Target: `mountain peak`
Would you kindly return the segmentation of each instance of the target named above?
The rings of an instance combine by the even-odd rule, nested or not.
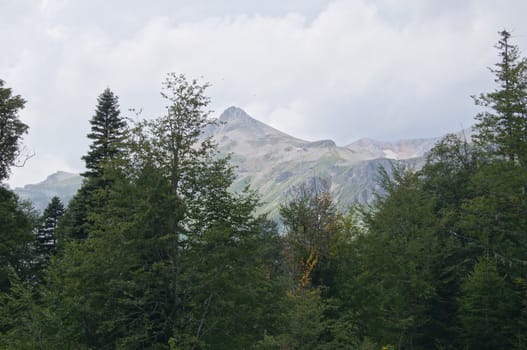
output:
[[[230,106],[232,107],[229,107],[220,115],[219,120],[223,122],[240,121],[255,120],[247,114],[244,110],[240,108],[235,106]]]
[[[291,137],[252,117],[239,107],[232,106],[228,108],[220,115],[219,120],[223,125],[219,125],[222,132],[230,132],[237,131],[251,134],[251,137],[266,137],[270,135]]]
[[[48,176],[42,183],[56,183],[60,182],[65,181],[72,178],[76,178],[80,175],[72,173],[71,173],[64,171],[58,171]]]

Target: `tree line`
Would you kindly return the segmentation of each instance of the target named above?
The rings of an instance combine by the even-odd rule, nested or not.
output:
[[[98,98],[89,133],[90,147],[83,159],[86,166],[83,184],[67,207],[54,197],[41,216],[5,186],[0,186],[0,345],[4,349],[479,349],[525,349],[527,345],[527,64],[508,32],[502,30],[497,46],[499,61],[492,69],[497,89],[473,98],[483,111],[475,117],[473,140],[449,134],[432,149],[423,168],[415,172],[397,166],[380,172],[383,191],[372,206],[351,208],[345,213],[337,211],[330,180],[316,177],[290,189],[280,208],[281,225],[254,214],[259,204],[258,194],[249,188],[237,194],[229,190],[235,176],[228,157],[220,155],[212,139],[203,137],[202,130],[217,121],[209,118],[207,84],[168,73],[161,92],[166,107],[164,116],[132,122],[121,115],[118,96],[106,88]],[[22,138],[29,128],[17,116],[26,103],[0,80],[0,182],[6,180],[21,154]]]

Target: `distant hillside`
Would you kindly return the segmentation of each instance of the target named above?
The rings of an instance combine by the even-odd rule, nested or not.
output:
[[[203,137],[211,136],[218,144],[220,152],[225,155],[230,154],[232,162],[236,167],[236,179],[233,185],[233,190],[239,191],[248,185],[259,192],[264,203],[260,212],[270,212],[272,216],[277,214],[278,204],[286,201],[289,188],[315,176],[330,178],[332,185],[332,191],[342,210],[355,203],[368,203],[372,201],[374,193],[378,191],[378,174],[380,167],[390,169],[395,162],[402,162],[413,167],[421,167],[424,161],[424,156],[440,138],[405,140],[394,142],[385,142],[363,139],[344,147],[337,146],[332,140],[323,140],[311,142],[295,138],[256,120],[239,108],[230,107],[221,114],[218,125],[208,127],[205,131]],[[57,194],[66,204],[79,187],[82,180],[79,175],[63,172],[59,172],[49,176],[44,182],[15,189],[22,198],[31,200],[37,209],[42,210],[53,196]]]
[[[401,140],[394,142],[388,142],[378,141],[366,138],[361,139],[350,144],[346,147],[371,159],[384,158],[397,160],[401,160],[422,157],[442,138],[438,137],[437,138]]]
[[[346,146],[347,148],[364,156],[370,159],[384,158],[398,160],[405,160],[424,157],[434,146],[439,141],[446,135],[440,137],[409,139],[405,139],[392,142],[380,141],[367,138],[360,139]],[[467,128],[455,134],[462,139],[467,139],[470,143],[472,135],[472,128]]]
[[[68,203],[82,183],[82,179],[80,175],[61,171],[59,171],[49,176],[43,181],[36,184],[29,184],[22,187],[15,188],[15,192],[23,199],[31,201],[36,209],[40,211],[43,211],[50,201],[52,197],[57,196],[60,198],[63,203]]]

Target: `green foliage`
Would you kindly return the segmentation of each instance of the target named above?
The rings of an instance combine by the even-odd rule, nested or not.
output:
[[[418,176],[395,169],[393,181],[385,180],[386,198],[377,203],[375,211],[366,217],[368,234],[362,241],[360,260],[362,271],[359,276],[362,283],[370,288],[364,295],[377,304],[377,308],[363,310],[369,313],[370,326],[377,332],[364,334],[382,343],[393,343],[409,348],[432,342],[425,330],[431,328],[431,311],[438,296],[437,284],[440,277],[436,268],[442,256],[441,243],[436,235],[438,223],[433,213],[434,198],[423,191],[422,184]]]
[[[469,349],[484,349],[513,348],[513,341],[512,326],[510,316],[515,313],[515,299],[512,290],[507,286],[505,281],[498,273],[496,262],[493,258],[483,257],[476,264],[473,271],[462,284],[462,293],[460,299],[460,317],[462,321],[466,342]]]
[[[163,95],[170,103],[165,117],[137,123],[126,142],[126,152],[107,163],[101,174],[111,187],[84,186],[85,195],[74,200],[63,222],[75,230],[79,226],[69,217],[82,199],[90,202],[77,208],[85,211],[84,240],[66,240],[62,254],[51,265],[47,282],[46,303],[52,306],[52,323],[57,330],[53,342],[67,341],[91,348],[201,348],[212,347],[217,349],[246,348],[254,344],[266,334],[273,335],[281,329],[285,290],[283,279],[275,266],[279,252],[277,231],[262,218],[252,217],[258,200],[251,192],[233,194],[227,190],[232,183],[232,170],[226,159],[219,158],[211,141],[198,142],[202,129],[210,123],[204,110],[209,100],[202,95],[206,86],[200,86],[196,81],[188,82],[184,76],[170,75],[165,84]]]
[[[95,178],[100,177],[104,165],[117,157],[123,147],[122,143],[124,139],[126,123],[124,119],[120,116],[120,112],[118,102],[118,98],[108,87],[97,99],[98,103],[96,109],[95,114],[90,121],[91,127],[91,132],[86,136],[92,141],[88,154],[82,157],[86,164],[87,171],[82,175],[89,178]]]
[[[289,263],[289,269],[293,283],[298,284],[293,288],[301,290],[312,282],[315,287],[324,286],[328,288],[333,287],[333,272],[334,268],[333,253],[343,222],[342,216],[338,214],[330,192],[330,181],[319,178],[313,178],[309,181],[293,188],[289,192],[289,201],[280,207],[280,214],[285,230],[285,247]]]
[[[108,189],[112,184],[109,167],[120,165],[125,147],[127,133],[125,120],[121,117],[118,102],[118,98],[108,87],[98,98],[95,114],[90,121],[91,125],[91,132],[86,136],[92,141],[88,154],[82,157],[86,164],[86,171],[82,174],[85,178],[82,185],[70,202],[57,232],[63,242],[70,240],[82,240],[87,238],[92,222],[89,216],[94,212],[105,206],[105,195]],[[59,241],[59,251],[62,249]]]
[[[4,81],[0,79],[0,182],[8,178],[10,173],[10,168],[15,165],[17,159],[21,154],[20,143],[23,134],[27,133],[28,126],[19,120],[18,112],[23,109],[26,101],[19,95],[13,95],[12,90],[4,86]]]
[[[8,275],[9,268],[13,268],[16,274],[23,280],[28,280],[33,275],[32,257],[32,250],[34,242],[34,236],[32,232],[34,221],[33,215],[29,207],[19,201],[18,197],[12,192],[4,187],[0,186],[0,293],[8,291],[10,285]]]
[[[527,65],[527,60],[521,57],[518,47],[510,43],[511,34],[504,29],[500,33],[500,39],[496,46],[499,52],[500,60],[491,71],[495,76],[495,81],[499,86],[494,92],[482,94],[474,99],[476,104],[489,109],[477,115],[475,129],[477,133],[474,138],[478,144],[494,151],[499,155],[507,157],[511,161],[517,160],[525,167],[527,160]]]
[[[56,232],[58,239],[57,248],[59,253],[62,253],[62,250],[65,243],[70,240],[81,240],[87,238],[90,224],[88,217],[88,212],[91,206],[93,209],[92,192],[88,189],[93,186],[87,184],[91,180],[86,180],[70,201]]]
[[[8,276],[10,285],[10,289],[9,293],[0,293],[0,347],[3,349],[39,349],[45,348],[44,325],[37,320],[41,317],[39,309],[34,302],[34,289],[28,281],[21,281],[14,268],[8,268]]]
[[[51,200],[39,220],[39,224],[36,230],[36,239],[35,258],[39,270],[46,268],[52,255],[54,255],[56,251],[57,241],[57,236],[56,232],[60,220],[64,214],[65,208],[59,198],[55,196]]]
[[[105,194],[112,184],[109,167],[119,166],[125,150],[127,133],[127,124],[120,114],[118,98],[108,87],[98,98],[95,114],[90,121],[91,125],[91,132],[86,136],[92,141],[88,154],[82,157],[86,164],[86,171],[82,174],[85,178],[82,185],[70,202],[57,234],[64,240],[81,240],[87,238],[91,223],[90,214],[105,206]]]
[[[291,308],[289,315],[289,326],[287,329],[287,333],[282,340],[285,347],[291,349],[317,349],[321,343],[321,337],[325,327],[323,316],[324,306],[319,290],[318,289],[307,290],[300,294],[293,296]]]

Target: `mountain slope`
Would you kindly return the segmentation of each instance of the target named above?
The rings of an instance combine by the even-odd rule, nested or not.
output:
[[[36,184],[29,184],[22,187],[15,188],[14,190],[20,197],[22,199],[31,201],[36,209],[42,212],[46,207],[53,196],[58,196],[64,204],[68,203],[82,183],[82,179],[80,175],[61,171],[59,171],[49,176],[43,181]]]
[[[323,140],[311,142],[292,137],[252,118],[239,108],[230,107],[219,118],[221,125],[207,129],[206,136],[211,136],[218,143],[220,152],[224,154],[231,154],[233,164],[237,167],[236,172],[237,177],[232,187],[238,191],[248,185],[259,192],[264,203],[261,212],[270,212],[273,217],[277,212],[278,204],[286,201],[289,188],[315,176],[330,178],[332,183],[332,190],[341,207],[346,207],[356,201],[363,202],[371,201],[373,192],[377,190],[376,175],[380,166],[392,166],[389,160],[371,160],[365,155],[345,147],[338,147],[332,140]]]
[[[437,137],[436,138],[403,140],[392,142],[384,142],[366,138],[361,139],[350,144],[346,147],[371,159],[382,158],[401,160],[422,157],[442,138]]]
[[[264,203],[260,212],[270,212],[272,216],[276,216],[279,204],[287,200],[289,188],[316,176],[331,179],[333,193],[342,210],[356,202],[367,203],[372,201],[374,193],[378,191],[378,172],[381,166],[389,170],[395,162],[403,162],[417,168],[424,161],[423,156],[439,138],[430,139],[404,140],[392,143],[363,139],[344,147],[340,147],[330,140],[323,140],[311,142],[295,138],[256,120],[239,108],[230,107],[221,114],[218,125],[209,126],[204,132],[203,138],[211,137],[217,142],[221,155],[231,155],[231,161],[235,167],[236,179],[232,187],[237,192],[249,185],[251,189],[258,191]],[[23,198],[32,200],[37,209],[42,210],[53,196],[57,195],[65,202],[69,201],[82,182],[80,175],[58,172],[39,184],[25,186],[14,190]]]
[[[371,159],[383,158],[399,160],[404,160],[424,157],[428,151],[432,149],[436,143],[440,141],[445,135],[440,137],[428,138],[406,139],[390,142],[380,141],[367,138],[360,139],[346,146],[346,147]],[[472,128],[467,128],[455,134],[461,139],[465,139],[469,142],[471,142],[472,132]]]

